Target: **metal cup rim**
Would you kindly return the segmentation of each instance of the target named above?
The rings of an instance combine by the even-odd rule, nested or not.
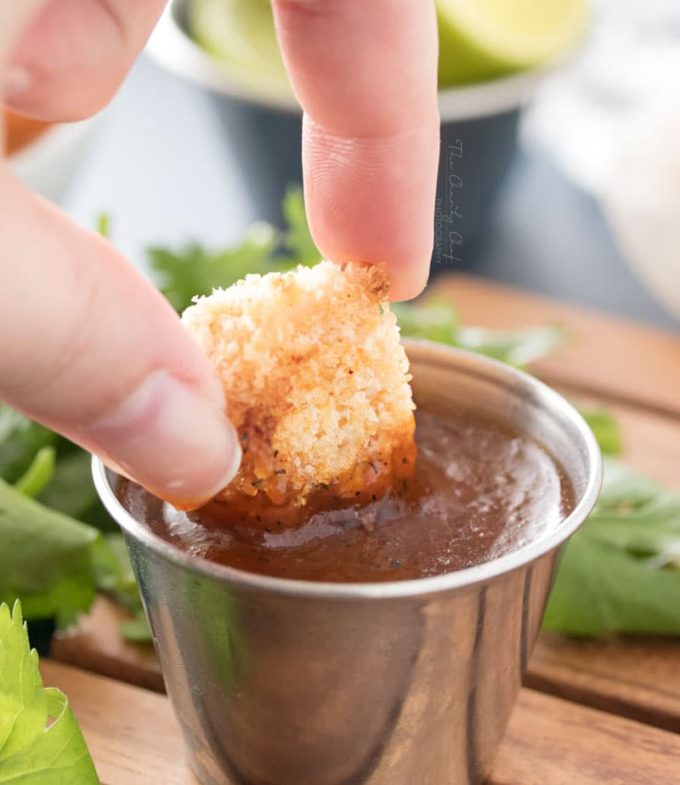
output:
[[[93,456],[92,470],[95,487],[107,511],[129,536],[161,557],[176,563],[193,572],[252,591],[264,591],[281,595],[329,599],[393,599],[428,595],[467,588],[486,583],[535,561],[545,554],[558,548],[585,520],[597,501],[602,481],[602,457],[594,435],[578,411],[558,393],[534,377],[497,361],[466,351],[426,341],[406,340],[404,345],[426,350],[430,355],[450,364],[452,358],[463,359],[467,367],[487,379],[504,379],[529,391],[546,408],[567,418],[575,428],[585,453],[588,472],[585,488],[570,514],[556,528],[524,546],[482,564],[446,574],[410,580],[375,583],[337,583],[296,580],[258,575],[215,563],[186,553],[157,535],[148,527],[134,518],[117,499],[109,478],[109,471],[99,457]]]

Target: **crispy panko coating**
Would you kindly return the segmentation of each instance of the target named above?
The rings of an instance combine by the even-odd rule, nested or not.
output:
[[[399,341],[399,328],[387,302],[388,284],[384,272],[379,267],[357,264],[340,265],[326,261],[312,268],[301,267],[291,272],[249,276],[229,288],[199,299],[183,313],[182,321],[214,365],[223,383],[228,414],[238,431],[243,449],[243,463],[235,479],[219,496],[230,501],[248,501],[243,510],[254,513],[273,505],[303,504],[315,490],[345,499],[352,497],[377,498],[401,479],[411,476],[415,459],[413,402],[406,354]]]

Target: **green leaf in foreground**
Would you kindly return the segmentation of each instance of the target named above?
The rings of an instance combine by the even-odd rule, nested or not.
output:
[[[620,463],[607,460],[602,495],[592,515],[566,546],[544,621],[546,628],[573,635],[596,636],[614,632],[680,635],[680,493],[669,491]]]
[[[78,614],[88,609],[95,596],[95,578],[92,565],[92,548],[101,536],[98,531],[45,506],[22,494],[0,479],[0,602],[13,603],[16,598],[21,598],[26,617],[56,617],[58,625],[64,626],[73,621]]]
[[[613,415],[607,410],[601,407],[591,409],[581,409],[581,414],[589,425],[595,436],[603,454],[609,456],[619,456],[623,451],[623,441],[621,431],[618,423]]]
[[[39,671],[37,653],[30,649],[26,627],[22,620],[21,607],[17,602],[11,615],[8,605],[0,605],[0,783],[15,785],[96,785],[99,781],[80,729],[64,694],[53,688],[44,688]]]

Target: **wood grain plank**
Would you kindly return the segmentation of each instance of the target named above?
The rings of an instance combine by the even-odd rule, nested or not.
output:
[[[489,785],[610,785],[670,785],[680,759],[680,737],[651,727],[524,689],[514,712]],[[167,785],[197,785],[186,764],[178,726],[167,701],[163,696],[45,660],[42,667],[45,683],[65,691],[77,716],[104,785],[147,785],[152,782]]]
[[[77,624],[67,630],[56,634],[51,645],[50,654],[53,659],[124,682],[160,692],[165,691],[158,658],[152,646],[127,643],[120,634],[120,624],[131,619],[129,614],[105,596],[99,596],[88,614],[80,618]]]
[[[680,416],[680,337],[668,332],[559,302],[471,276],[456,274],[440,278],[432,290],[452,299],[464,324],[503,328],[559,323],[567,329],[570,339],[552,355],[536,364],[535,369],[539,376],[554,385]]]
[[[622,785],[670,785],[680,777],[680,736],[626,719],[524,689],[512,718],[492,775],[487,785]]]
[[[680,640],[644,637],[614,638],[603,640],[571,639],[544,631],[539,638],[531,659],[525,683],[529,687],[566,699],[672,731],[680,734]]]

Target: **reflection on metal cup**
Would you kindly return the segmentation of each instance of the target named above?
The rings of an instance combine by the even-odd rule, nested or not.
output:
[[[544,444],[563,468],[574,489],[575,510],[557,527],[517,550],[476,567],[420,580],[370,584],[316,583],[258,576],[206,561],[179,551],[125,511],[115,496],[117,476],[94,460],[95,483],[106,507],[123,528],[171,698],[188,746],[191,764],[204,785],[477,785],[487,776],[509,718],[543,614],[560,545],[577,529],[594,506],[601,481],[601,460],[595,440],[581,417],[564,399],[532,377],[486,358],[425,342],[406,342],[412,368],[414,393],[419,406],[445,413],[447,407],[470,407],[504,421]]]

